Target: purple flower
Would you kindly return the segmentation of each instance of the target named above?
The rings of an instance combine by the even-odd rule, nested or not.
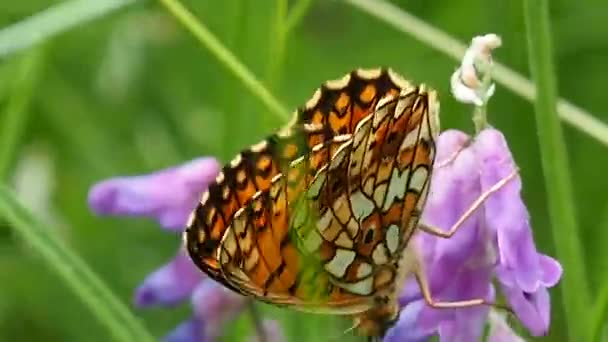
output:
[[[178,167],[171,168],[148,175],[128,177],[120,177],[107,180],[97,184],[89,192],[89,206],[97,213],[103,215],[140,216],[155,218],[164,228],[176,231],[183,230],[189,214],[196,204],[200,195],[214,179],[220,168],[219,164],[214,158],[200,158]]]
[[[175,232],[179,232],[184,229],[188,215],[199,199],[200,195],[214,179],[219,171],[219,164],[214,158],[200,158],[180,166],[163,170],[147,175],[115,178],[96,184],[89,193],[89,205],[98,215],[140,216],[155,218],[162,227]],[[149,275],[137,289],[134,298],[135,305],[139,307],[162,306],[173,306],[190,298],[194,313],[193,317],[183,323],[165,337],[166,342],[197,342],[213,340],[221,334],[220,330],[224,323],[234,318],[246,306],[246,298],[232,292],[213,280],[206,278],[192,262],[184,249],[180,248],[173,259]],[[281,336],[271,324],[264,323],[269,336]]]
[[[537,252],[532,237],[528,214],[520,195],[521,181],[517,176],[490,197],[472,214],[453,237],[445,239],[420,232],[414,241],[420,252],[435,301],[449,301],[482,298],[493,302],[495,298],[494,279],[522,324],[534,335],[543,335],[549,328],[550,299],[547,289],[559,281],[562,271],[560,264],[553,259]],[[448,230],[478,197],[512,172],[516,167],[503,135],[494,129],[485,129],[471,142],[466,134],[453,130],[442,133],[439,138],[437,160],[444,161],[459,152],[453,161],[435,169],[430,193],[423,217],[423,223]],[[156,219],[166,229],[177,232],[183,230],[187,218],[202,192],[215,177],[219,169],[219,163],[211,158],[201,158],[180,166],[141,176],[114,178],[95,185],[89,195],[89,204],[96,213],[104,215],[144,216]],[[166,341],[208,341],[220,335],[222,325],[243,310],[247,300],[205,277],[190,260],[182,248],[172,260],[149,275],[135,292],[134,302],[139,307],[176,305],[190,298],[195,314],[165,337]],[[495,319],[488,306],[449,310],[433,309],[426,305],[415,282],[410,279],[405,285],[400,301],[404,307],[397,323],[386,335],[385,341],[423,341],[437,333],[443,341],[478,341],[487,322],[493,327],[492,341],[507,341],[513,335],[506,322]],[[283,340],[276,322],[264,321],[263,329],[271,342]]]
[[[538,253],[534,244],[527,210],[520,195],[521,179],[517,176],[487,198],[479,209],[474,212],[451,238],[444,239],[422,232],[417,235],[415,243],[421,254],[430,283],[433,299],[437,301],[452,301],[479,298],[492,302],[495,296],[492,280],[496,279],[509,304],[522,324],[534,335],[544,335],[549,328],[550,300],[547,288],[554,286],[560,279],[562,271],[560,264],[551,257]],[[435,168],[429,195],[422,219],[425,224],[448,230],[480,195],[513,172],[516,167],[504,137],[499,131],[490,128],[482,131],[473,141],[464,133],[453,130],[443,132],[438,139],[437,161],[441,162],[458,153],[456,158],[442,167]],[[423,336],[438,334],[442,340],[457,341],[478,341],[488,320],[489,307],[481,306],[462,309],[434,309],[425,305],[414,318],[416,334]],[[405,306],[404,313],[411,304],[417,307],[423,302],[416,282],[408,281],[399,302]],[[400,321],[393,330],[403,329],[400,325],[413,323]],[[390,331],[385,341],[395,341],[404,339],[391,339]]]

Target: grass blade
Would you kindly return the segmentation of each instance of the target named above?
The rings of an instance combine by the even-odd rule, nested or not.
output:
[[[89,267],[85,262],[74,253],[60,240],[52,234],[52,230],[36,220],[23,206],[19,204],[12,192],[4,186],[0,186],[0,217],[4,219],[42,259],[53,271],[57,273],[104,326],[108,329],[115,340],[127,342],[136,341],[151,342],[155,340],[130,311],[111,291],[107,286]]]
[[[66,31],[76,26],[102,16],[114,10],[135,2],[135,0],[73,0],[60,3],[45,10],[35,14],[10,26],[0,29],[0,58],[30,47],[36,44],[49,39],[58,34]]]
[[[525,17],[528,47],[528,54],[531,73],[536,83],[537,93],[535,104],[536,119],[541,157],[547,195],[547,201],[556,250],[559,259],[565,270],[561,285],[565,317],[568,323],[570,341],[585,341],[588,333],[585,318],[591,303],[584,262],[578,230],[577,230],[568,160],[563,136],[557,112],[557,95],[555,71],[553,64],[548,5],[547,0],[524,0]]]
[[[283,122],[287,121],[289,117],[289,112],[252,73],[242,62],[215,37],[211,31],[177,0],[159,0],[175,18],[215,56],[228,69],[242,82],[249,91],[254,95],[275,115]]]
[[[461,60],[467,46],[446,33],[390,3],[384,0],[369,1],[365,0],[343,0],[353,6],[385,22],[400,31],[410,35],[427,45],[443,53],[457,61]],[[564,99],[559,99],[557,105],[559,117],[570,125],[595,139],[604,145],[608,147],[608,125],[604,123],[589,113]],[[533,101],[536,97],[536,90],[533,83],[520,74],[502,64],[494,61],[492,73],[493,79],[514,93],[529,101]]]

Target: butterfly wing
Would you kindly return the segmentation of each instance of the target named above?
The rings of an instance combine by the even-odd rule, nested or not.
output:
[[[294,113],[291,122],[267,139],[240,153],[222,169],[216,179],[202,195],[200,202],[192,213],[188,222],[184,239],[193,261],[208,275],[218,281],[222,282],[216,257],[221,240],[235,213],[247,203],[256,192],[268,190],[272,179],[283,171],[290,162],[309,154],[315,146],[321,146],[339,136],[348,136],[360,120],[369,114],[381,97],[387,94],[397,93],[404,87],[410,86],[400,76],[388,69],[361,69],[348,74],[339,80],[325,82],[305,105]],[[323,153],[317,153],[312,167],[319,167],[331,158],[331,150],[324,149]]]

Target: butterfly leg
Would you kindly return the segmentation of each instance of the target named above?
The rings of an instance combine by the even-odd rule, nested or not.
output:
[[[449,230],[445,230],[422,223],[422,222],[418,224],[418,228],[427,233],[433,235],[444,238],[451,238],[471,215],[493,194],[499,190],[515,178],[519,171],[516,167],[510,174],[496,183],[490,188],[480,195],[452,226]]]
[[[448,157],[441,161],[437,161],[434,166],[435,169],[437,169],[445,167],[449,165],[457,158],[460,153],[461,152],[471,144],[472,140],[472,138],[468,138],[462,145],[460,145],[458,149],[453,152]]]
[[[513,312],[511,308],[507,306],[490,302],[482,298],[474,298],[466,300],[450,301],[435,301],[431,293],[430,286],[419,255],[417,251],[413,249],[409,251],[414,259],[412,272],[414,274],[420,290],[427,305],[433,308],[440,309],[446,309],[465,308],[474,307],[482,305],[487,305],[511,313]]]

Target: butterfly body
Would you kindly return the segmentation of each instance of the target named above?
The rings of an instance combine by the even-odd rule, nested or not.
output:
[[[201,201],[191,215],[185,235],[186,246],[194,262],[210,277],[239,293],[273,304],[310,312],[354,316],[361,335],[381,336],[398,315],[398,294],[414,262],[410,240],[415,231],[428,192],[435,153],[435,141],[439,130],[438,105],[435,93],[422,86],[413,86],[389,69],[355,70],[340,80],[326,82],[294,116],[291,122],[275,134],[243,151],[222,169],[216,180],[202,196]]]

